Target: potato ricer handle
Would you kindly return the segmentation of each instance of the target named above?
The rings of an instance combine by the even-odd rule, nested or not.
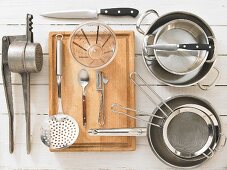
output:
[[[6,102],[8,111],[9,121],[9,152],[12,153],[13,153],[14,147],[14,115],[13,100],[12,89],[11,72],[9,68],[8,61],[8,54],[9,42],[9,38],[5,36],[2,39],[2,68],[3,86],[4,86]]]
[[[22,80],[23,91],[24,101],[25,114],[26,124],[26,140],[27,154],[30,154],[31,146],[31,140],[30,138],[31,134],[30,119],[31,115],[30,114],[30,73],[23,73],[21,74]]]

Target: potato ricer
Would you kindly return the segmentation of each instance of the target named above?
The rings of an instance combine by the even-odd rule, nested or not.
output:
[[[27,153],[30,154],[30,73],[38,72],[41,70],[43,62],[43,55],[41,45],[33,42],[33,37],[32,26],[33,22],[32,21],[33,17],[31,14],[27,14],[26,25],[26,35],[8,36],[4,36],[2,39],[2,67],[3,81],[5,92],[6,100],[9,116],[9,150],[11,154],[14,149],[13,127],[14,115],[13,100],[12,89],[11,72],[18,73],[21,75],[22,81],[23,91],[24,103],[26,123],[26,135]]]

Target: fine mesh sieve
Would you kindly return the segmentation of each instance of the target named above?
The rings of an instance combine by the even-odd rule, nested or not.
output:
[[[79,128],[78,124],[74,118],[70,116],[63,113],[61,97],[61,88],[62,68],[62,55],[63,57],[62,50],[62,40],[63,36],[61,35],[56,35],[56,47],[57,45],[56,56],[57,60],[56,67],[57,80],[58,90],[57,88],[58,94],[58,112],[57,114],[52,116],[45,122],[44,123],[41,128],[41,140],[44,144],[52,149],[60,149],[68,147],[72,145],[76,140],[79,134]]]
[[[213,124],[210,118],[205,113],[200,110],[196,108],[188,107],[182,107],[184,108],[177,109],[168,117],[164,124],[163,129],[163,136],[165,143],[172,152],[177,155],[184,158],[192,158],[201,155],[208,156],[204,152],[208,150],[212,143],[215,134]]]
[[[215,135],[215,130],[212,122],[208,115],[199,109],[185,106],[180,108],[173,108],[168,105],[138,74],[134,72],[130,76],[131,81],[137,86],[139,90],[143,92],[150,101],[155,104],[157,108],[161,113],[161,115],[152,114],[137,110],[125,107],[118,104],[113,104],[111,108],[113,112],[122,114],[132,118],[140,120],[145,121],[148,125],[161,130],[158,130],[162,137],[162,141],[164,141],[164,147],[168,148],[175,156],[179,156],[182,159],[188,159],[196,160],[193,158],[203,154],[202,159],[210,157],[203,153],[210,149]],[[124,133],[127,136],[141,136],[145,135],[146,128],[136,128],[134,129],[128,129],[127,134],[125,128],[123,132],[121,129],[91,129],[87,132],[93,136],[123,136]],[[158,123],[152,121],[148,121],[138,117],[134,117],[129,113],[133,111],[139,114],[148,115],[155,120],[155,119],[159,120]],[[151,92],[160,100],[164,107],[162,107],[150,96],[149,92]],[[140,83],[137,82],[136,79],[140,79]],[[143,83],[142,84],[146,85],[142,87],[139,84]],[[149,134],[147,136],[149,141],[150,139]],[[148,91],[144,88],[145,87],[150,90]],[[148,130],[148,134],[150,133]]]
[[[201,149],[206,144],[208,137],[209,133],[206,122],[199,116],[195,114],[191,113],[183,113],[181,114],[176,116],[170,123],[168,127],[167,134],[169,141],[173,147],[177,150],[181,152],[192,153],[194,153]]]

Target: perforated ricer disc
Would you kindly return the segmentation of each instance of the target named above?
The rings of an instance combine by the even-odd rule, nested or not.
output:
[[[106,25],[100,23],[94,22],[89,22],[78,27],[72,34],[70,38],[69,46],[71,54],[76,60],[78,62],[82,65],[88,68],[99,69],[100,69],[106,66],[111,63],[111,62],[114,58],[116,54],[117,48],[116,36],[115,35],[111,28]]]

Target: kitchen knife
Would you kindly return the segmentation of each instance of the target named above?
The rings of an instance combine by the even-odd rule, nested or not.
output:
[[[41,16],[52,18],[62,18],[62,19],[66,18],[70,19],[75,18],[97,18],[99,14],[100,15],[115,16],[128,16],[135,17],[137,16],[139,12],[137,9],[131,8],[106,8],[108,9],[92,10],[83,10],[59,11],[52,12],[46,13],[41,14]]]
[[[158,50],[174,51],[177,51],[178,49],[193,50],[205,50],[209,51],[214,49],[214,46],[209,44],[199,44],[196,43],[192,44],[160,44],[148,45],[147,48],[152,48]]]

